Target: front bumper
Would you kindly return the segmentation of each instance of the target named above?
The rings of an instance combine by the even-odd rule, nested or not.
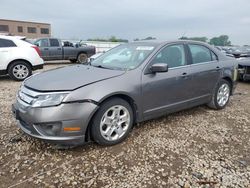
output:
[[[90,119],[98,107],[97,105],[89,102],[79,103],[62,104],[58,106],[42,108],[38,108],[26,107],[22,106],[20,101],[12,105],[12,111],[16,119],[17,119],[18,127],[20,127],[22,131],[31,136],[48,142],[65,145],[78,145],[82,144],[86,141],[85,136],[86,132]],[[68,128],[73,127],[80,127],[80,130],[66,131],[63,129],[66,127]]]
[[[242,80],[246,81],[250,80],[250,66],[244,66],[240,65],[240,68],[238,70],[240,80]]]

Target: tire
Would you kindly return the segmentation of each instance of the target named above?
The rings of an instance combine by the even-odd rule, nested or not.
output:
[[[83,53],[79,53],[77,57],[77,62],[79,63],[83,63],[81,64],[87,63],[88,58],[87,54]]]
[[[109,146],[117,144],[123,141],[128,135],[132,127],[133,123],[133,111],[129,103],[122,99],[118,98],[114,98],[112,99],[107,101],[102,104],[92,120],[92,124],[90,130],[92,139],[97,143],[101,145],[104,145]]]
[[[208,104],[209,107],[213,109],[219,110],[225,108],[228,103],[230,99],[231,89],[231,84],[226,80],[222,79],[217,85],[212,96],[211,100]]]
[[[18,81],[22,81],[28,77],[31,76],[32,72],[32,68],[31,67],[27,62],[23,61],[16,61],[14,62],[10,65],[8,69],[8,73],[11,78],[12,79]]]

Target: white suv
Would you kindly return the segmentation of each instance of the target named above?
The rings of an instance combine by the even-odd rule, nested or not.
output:
[[[40,51],[38,47],[27,42],[20,40],[15,37],[7,36],[0,36],[0,75],[4,75],[8,74],[12,79],[19,81],[21,81],[28,77],[32,74],[32,70],[41,69],[43,68],[44,61],[43,60],[40,56]]]

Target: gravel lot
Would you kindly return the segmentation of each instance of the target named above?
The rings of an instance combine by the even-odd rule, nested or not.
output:
[[[110,147],[102,147],[92,143],[88,145],[66,150],[58,150],[53,146],[24,135],[20,139],[10,140],[20,132],[11,113],[11,104],[15,101],[15,96],[20,84],[11,80],[7,77],[0,77],[0,187],[100,187],[186,187],[250,187],[250,83],[239,83],[235,94],[226,109],[219,111],[215,111],[203,106],[184,111],[143,123],[134,127],[128,139],[124,142],[118,145]],[[45,69],[50,69],[62,66],[67,66],[67,64],[46,65]]]

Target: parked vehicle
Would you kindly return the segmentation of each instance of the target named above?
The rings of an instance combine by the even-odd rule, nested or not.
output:
[[[204,104],[214,109],[222,109],[228,104],[230,96],[234,91],[237,75],[237,67],[234,59],[228,57],[207,44],[193,41],[179,41],[159,43],[150,41],[151,42],[139,42],[124,44],[114,48],[92,61],[90,65],[76,65],[45,72],[34,76],[25,81],[18,92],[17,101],[12,107],[19,126],[24,132],[36,138],[63,144],[79,144],[93,140],[102,145],[112,145],[121,142],[128,136],[133,124],[181,110]],[[120,62],[119,55],[124,50],[129,51],[127,61],[122,57]],[[75,75],[66,77],[64,75]]]
[[[7,36],[0,36],[0,75],[7,75],[7,74],[13,79],[19,81],[21,81],[25,79],[31,75],[33,70],[40,69],[44,68],[43,67],[44,62],[43,61],[41,57],[40,59],[40,51],[38,47],[19,39],[15,37]]]
[[[88,58],[93,55],[95,54],[95,47],[93,46],[84,46],[80,47],[80,46],[69,45],[69,43],[64,43],[67,45],[63,46],[62,45],[62,41],[56,38],[42,38],[37,40],[34,44],[38,46],[41,52],[41,54],[42,58],[46,61],[57,60],[69,60],[72,62],[86,63]]]
[[[239,80],[244,81],[249,81],[250,79],[250,59],[249,57],[247,58],[242,57],[238,59],[238,63],[239,67],[238,65],[239,75]]]

